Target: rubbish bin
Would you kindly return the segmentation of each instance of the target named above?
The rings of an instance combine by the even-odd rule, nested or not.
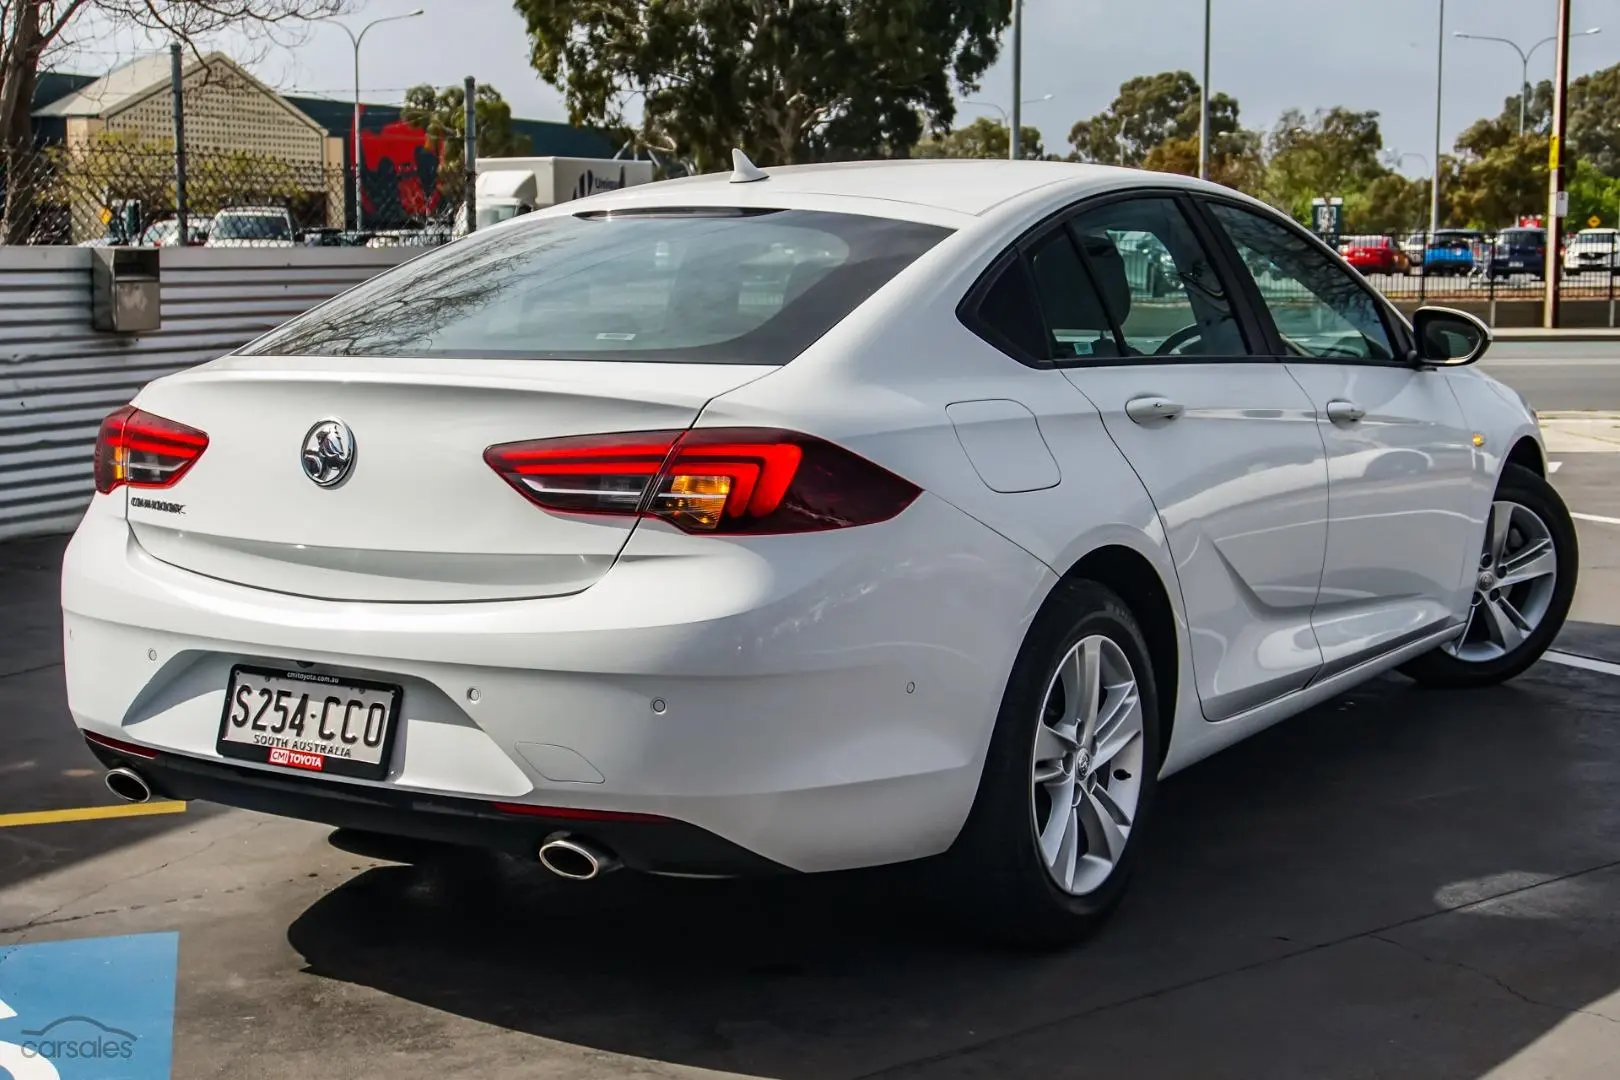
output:
[[[153,248],[105,247],[92,249],[92,322],[95,329],[123,333],[157,330],[161,325],[159,249]]]

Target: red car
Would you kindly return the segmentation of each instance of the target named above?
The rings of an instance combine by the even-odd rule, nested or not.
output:
[[[1340,251],[1351,266],[1364,273],[1403,274],[1408,271],[1408,257],[1393,237],[1383,236],[1357,236],[1345,238],[1340,245]]]

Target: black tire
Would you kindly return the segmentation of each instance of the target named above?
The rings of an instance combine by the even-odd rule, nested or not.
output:
[[[1062,582],[1030,628],[1007,683],[974,805],[965,826],[943,861],[952,910],[976,934],[1009,946],[1048,948],[1072,944],[1084,938],[1104,920],[1123,895],[1151,813],[1162,756],[1160,714],[1149,650],[1134,616],[1117,594],[1096,582],[1077,580]],[[1143,767],[1136,809],[1124,850],[1109,876],[1091,893],[1079,897],[1057,887],[1040,855],[1032,817],[1031,762],[1045,694],[1057,668],[1077,642],[1099,633],[1117,644],[1131,667],[1141,701],[1143,728]]]
[[[1557,574],[1548,608],[1541,621],[1514,650],[1489,661],[1467,661],[1438,648],[1408,662],[1399,670],[1424,685],[1449,688],[1472,688],[1496,685],[1516,677],[1536,662],[1555,640],[1567,617],[1577,585],[1579,550],[1574,524],[1561,497],[1545,479],[1520,465],[1506,465],[1494,499],[1519,503],[1542,519],[1551,534]]]

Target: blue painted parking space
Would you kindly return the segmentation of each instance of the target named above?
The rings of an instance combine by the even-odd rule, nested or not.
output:
[[[0,1078],[12,1080],[167,1080],[171,1070],[178,933],[168,932],[58,941],[0,947]]]

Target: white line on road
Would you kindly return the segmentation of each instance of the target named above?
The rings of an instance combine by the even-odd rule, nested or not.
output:
[[[1610,675],[1620,676],[1620,664],[1553,650],[1549,650],[1544,654],[1543,659],[1557,664]]]
[[[1557,473],[1563,463],[1560,461],[1550,461],[1548,465],[1548,469],[1550,473]]]
[[[1570,516],[1574,519],[1612,525],[1620,525],[1620,518],[1588,514],[1576,512],[1571,512]]]

